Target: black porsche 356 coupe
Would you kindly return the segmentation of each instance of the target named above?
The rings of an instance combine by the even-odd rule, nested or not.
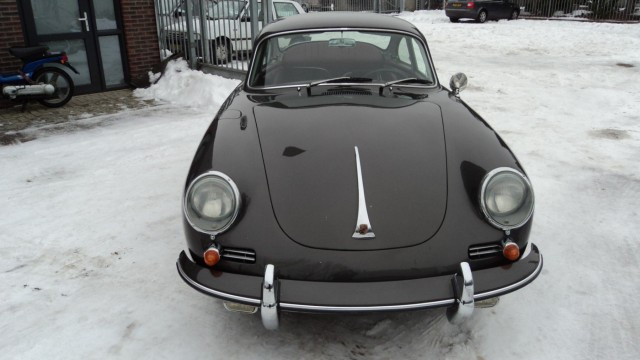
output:
[[[373,14],[334,13],[294,16],[266,26],[259,35],[247,77],[226,100],[203,137],[187,176],[183,206],[187,251],[180,254],[177,263],[179,275],[194,289],[223,300],[227,310],[255,313],[259,308],[265,328],[276,329],[280,311],[309,312],[375,312],[447,307],[449,319],[456,322],[468,317],[476,306],[495,304],[497,297],[523,287],[535,279],[542,269],[542,255],[529,240],[534,204],[533,189],[520,163],[497,133],[458,97],[466,85],[464,74],[454,74],[448,90],[438,81],[424,36],[412,24],[393,17]]]

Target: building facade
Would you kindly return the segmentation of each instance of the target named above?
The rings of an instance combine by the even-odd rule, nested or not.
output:
[[[17,71],[20,67],[20,61],[9,54],[8,49],[14,46],[27,46],[46,45],[53,51],[65,51],[69,57],[69,61],[81,74],[72,74],[77,93],[97,92],[128,87],[131,80],[146,74],[152,66],[160,61],[154,6],[154,0],[0,0],[0,72]]]

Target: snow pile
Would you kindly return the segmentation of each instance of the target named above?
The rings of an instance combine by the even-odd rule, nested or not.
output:
[[[160,56],[162,60],[163,60],[173,55],[173,54],[174,53],[167,49],[164,49],[160,50]]]
[[[445,15],[445,10],[420,10],[422,11],[406,12],[402,12],[399,17],[410,22],[414,24],[433,24],[450,23],[449,19]]]
[[[150,84],[154,84],[159,80],[162,75],[162,73],[161,72],[157,73],[154,73],[150,71],[148,72],[149,82]],[[138,96],[141,97],[143,96]]]
[[[239,80],[232,80],[190,69],[186,61],[181,59],[168,62],[165,72],[156,83],[152,84],[149,88],[137,89],[133,92],[136,96],[144,100],[156,100],[161,102],[179,106],[195,108],[204,111],[213,111],[217,109],[227,97],[229,93],[228,89],[233,88],[239,84]],[[152,74],[149,80],[155,80],[160,75]]]

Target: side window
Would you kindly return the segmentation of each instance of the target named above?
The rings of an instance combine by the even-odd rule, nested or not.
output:
[[[409,50],[407,42],[406,37],[403,37],[400,42],[398,46],[398,59],[402,62],[409,65],[411,64],[411,62]]]
[[[419,42],[414,38],[411,39],[413,40],[411,40],[417,68],[422,74],[427,75],[427,64],[426,66],[427,60],[426,55],[424,52],[423,48]]]
[[[186,0],[182,0],[175,9],[174,14],[174,16],[186,16],[187,6],[188,4]],[[193,13],[195,14],[199,14],[200,12],[200,3],[198,2],[193,2],[192,9]],[[204,5],[207,6],[209,5]]]
[[[251,9],[250,5],[247,5],[244,9],[242,13],[241,19],[250,20],[251,16]],[[258,19],[260,20],[264,14],[262,12],[261,4],[259,1],[257,4]]]
[[[262,9],[261,2],[258,2],[258,18],[260,21],[264,19],[264,14]]]
[[[277,19],[281,19],[287,17],[298,14],[298,12],[296,8],[293,4],[280,2],[274,2],[274,5]]]

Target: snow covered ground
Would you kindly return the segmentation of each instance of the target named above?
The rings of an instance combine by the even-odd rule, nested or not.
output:
[[[180,209],[181,189],[194,151],[214,112],[237,82],[211,76],[196,76],[185,68],[164,78],[184,91],[179,100],[161,84],[139,95],[167,100],[164,106],[81,120],[88,129],[56,132],[20,145],[0,147],[0,359],[204,358],[277,359],[355,358],[398,359],[640,359],[640,317],[636,298],[640,291],[640,217],[640,25],[629,25],[527,20],[491,22],[483,25],[465,23],[451,24],[441,11],[402,14],[427,36],[441,82],[445,83],[458,70],[469,75],[470,87],[461,96],[499,131],[527,169],[536,191],[536,215],[531,237],[545,255],[545,267],[540,277],[529,286],[503,298],[496,308],[476,311],[471,321],[459,327],[448,324],[441,310],[366,316],[321,316],[284,314],[279,332],[265,332],[258,317],[227,313],[218,302],[191,289],[178,277],[173,263],[184,245]]]

